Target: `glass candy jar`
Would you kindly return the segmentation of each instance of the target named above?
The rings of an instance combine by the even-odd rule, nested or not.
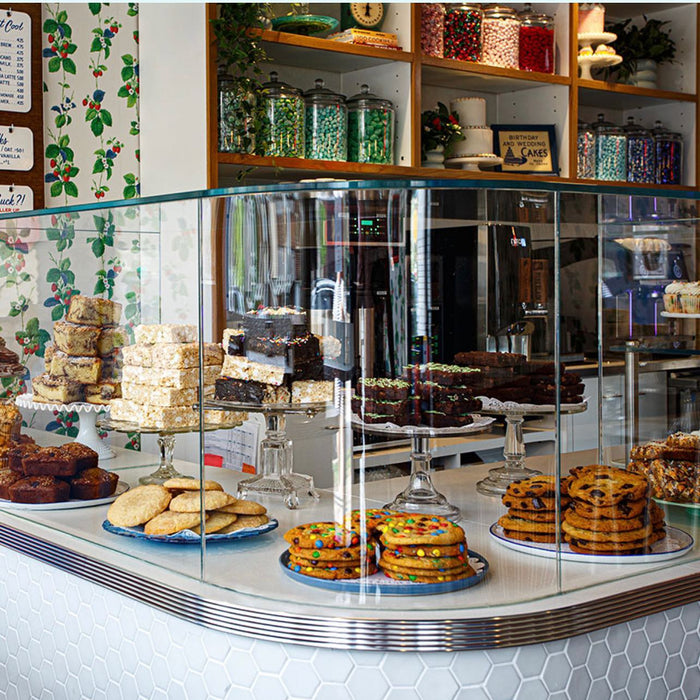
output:
[[[529,3],[519,15],[520,22],[519,35],[519,70],[533,71],[545,73],[554,73],[554,54],[555,50],[554,33],[554,20],[550,15],[534,13]]]
[[[654,139],[652,133],[647,129],[635,123],[633,117],[629,117],[625,130],[627,137],[627,182],[653,183],[655,179]]]
[[[340,161],[347,161],[347,108],[344,96],[324,87],[323,79],[316,79],[314,88],[304,93],[305,106],[305,152],[306,158],[323,160]]]
[[[673,184],[678,185],[682,184],[682,173],[683,139],[681,134],[668,131],[663,126],[661,122],[657,121],[652,132],[655,148],[655,183],[660,184]]]
[[[360,93],[348,99],[347,103],[348,111],[348,160],[352,162],[363,162],[383,164],[393,164],[394,158],[394,127],[395,113],[393,104],[388,100],[383,99],[369,92],[369,85],[363,84]]]
[[[263,84],[263,97],[268,121],[264,156],[283,156],[305,158],[305,138],[304,125],[305,113],[304,102],[301,90],[278,80],[278,74],[273,71],[270,75],[270,81]]]
[[[228,73],[224,66],[220,66],[218,72],[218,126],[219,130],[218,151],[223,152],[248,153],[252,154],[254,150],[254,136],[251,128],[255,101],[252,95],[242,95],[240,86]],[[253,106],[246,111],[246,104]]]
[[[444,34],[444,57],[469,62],[480,62],[482,53],[482,35],[483,13],[479,4],[462,3],[449,5],[445,15]]]
[[[618,181],[627,181],[627,137],[624,129],[604,120],[604,114],[598,114],[598,120],[594,125],[595,133],[595,143],[596,157],[595,176],[597,180]]]
[[[423,3],[421,6],[421,50],[423,55],[443,58],[444,54],[445,9],[445,5],[441,3]]]
[[[578,122],[577,152],[577,177],[581,179],[595,179],[596,175],[595,168],[595,133],[592,127],[588,124],[583,122]]]
[[[519,69],[519,47],[520,21],[517,14],[512,8],[495,5],[484,8],[484,16],[482,32],[482,63],[489,65],[515,69]]]

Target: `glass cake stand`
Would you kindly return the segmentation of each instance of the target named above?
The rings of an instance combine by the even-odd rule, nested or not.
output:
[[[514,480],[530,478],[542,472],[525,467],[525,447],[522,428],[525,416],[540,416],[556,413],[556,407],[552,405],[519,404],[512,402],[503,402],[481,397],[485,403],[480,412],[486,415],[505,417],[506,427],[504,451],[505,466],[489,470],[489,476],[477,483],[477,491],[485,495],[498,496],[504,494],[509,484]],[[587,408],[586,400],[577,404],[560,404],[560,415],[570,415],[584,412]]]
[[[156,471],[139,479],[139,484],[161,484],[172,478],[193,478],[178,472],[173,463],[173,456],[177,434],[191,433],[199,431],[199,424],[169,428],[152,428],[141,426],[139,424],[126,421],[109,420],[100,420],[98,427],[122,433],[151,434],[157,435],[157,442],[160,454],[160,459]],[[215,423],[217,424],[205,424],[203,429],[208,432],[237,426],[239,423],[229,425]]]
[[[286,431],[286,415],[306,415],[309,419],[333,404],[322,402],[291,404],[259,404],[215,399],[206,401],[205,408],[210,409],[256,412],[263,414],[266,424],[266,434],[260,446],[260,464],[261,472],[250,478],[241,481],[238,485],[238,494],[242,499],[252,495],[282,497],[288,509],[298,509],[301,500],[309,498],[318,500],[319,496],[315,489],[312,476],[293,471],[293,444]]]
[[[96,423],[98,413],[105,412],[110,409],[107,405],[78,402],[66,404],[38,402],[33,400],[33,394],[23,394],[16,397],[15,402],[19,407],[44,411],[76,411],[79,415],[79,431],[74,441],[84,444],[97,452],[99,459],[104,460],[113,458],[116,454],[98,435]]]
[[[414,513],[423,513],[443,516],[453,520],[458,520],[462,517],[459,508],[449,503],[446,497],[437,491],[431,479],[431,456],[430,438],[460,436],[482,432],[490,428],[496,418],[474,414],[471,425],[443,428],[433,428],[425,426],[399,426],[391,424],[366,424],[355,414],[352,418],[352,426],[356,431],[380,435],[407,436],[411,438],[411,470],[408,486],[391,501],[383,508]]]

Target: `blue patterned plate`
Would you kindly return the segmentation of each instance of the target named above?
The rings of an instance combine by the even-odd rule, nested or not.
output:
[[[479,584],[484,578],[489,568],[488,562],[480,553],[468,549],[469,563],[476,572],[474,576],[453,581],[434,583],[424,583],[394,580],[379,572],[368,577],[360,579],[345,579],[333,580],[316,578],[299,573],[289,567],[289,551],[285,550],[278,559],[285,573],[294,580],[308,585],[335,591],[388,595],[395,596],[439,594],[464,589]]]
[[[143,526],[133,527],[119,527],[106,520],[102,524],[103,529],[111,533],[123,536],[155,542],[160,542],[172,544],[199,544],[202,536],[190,530],[186,530],[170,535],[148,535],[143,532]],[[267,523],[256,528],[249,527],[226,534],[211,533],[205,536],[207,544],[219,542],[225,542],[258,536],[278,528],[278,520],[272,519]]]

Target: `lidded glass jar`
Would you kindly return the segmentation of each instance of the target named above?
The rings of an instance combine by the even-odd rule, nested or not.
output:
[[[627,182],[653,183],[655,179],[655,157],[654,153],[655,147],[653,136],[649,130],[634,122],[634,118],[629,116],[627,124],[624,128],[627,136]]]
[[[605,121],[603,114],[598,114],[598,121],[594,124],[596,155],[595,177],[600,180],[617,181],[627,181],[627,137],[624,129],[610,122]]]
[[[420,7],[421,17],[421,50],[423,55],[443,58],[444,54],[445,10],[445,5],[442,3],[422,3]]]
[[[352,162],[363,162],[383,164],[393,164],[394,158],[394,132],[395,110],[392,103],[369,92],[369,85],[363,84],[360,92],[347,100],[348,114],[348,160]]]
[[[483,13],[479,4],[469,3],[450,4],[446,10],[444,28],[444,57],[469,62],[480,62],[482,54],[482,39]]]
[[[664,128],[662,122],[657,121],[652,131],[655,147],[655,183],[660,184],[682,184],[683,165],[682,161],[683,151],[683,139],[680,133],[671,132]]]
[[[319,78],[315,82],[315,87],[305,92],[304,97],[306,107],[305,122],[305,158],[324,160],[341,161],[347,160],[347,108],[344,96],[324,87],[324,80]]]
[[[579,120],[578,125],[577,152],[577,177],[581,179],[595,179],[596,175],[595,168],[595,133],[590,124],[580,121]]]
[[[512,8],[498,5],[485,7],[482,31],[482,62],[489,65],[515,69],[519,69],[519,47],[520,21],[516,12]]]
[[[520,23],[519,36],[519,66],[520,70],[554,73],[555,44],[554,39],[554,18],[548,15],[535,13],[530,4],[526,4],[523,12],[519,14]]]
[[[263,155],[305,158],[305,140],[304,125],[305,113],[304,102],[301,90],[278,80],[278,74],[273,71],[270,75],[270,81],[263,84],[262,91],[268,124]]]
[[[227,71],[226,67],[219,65],[218,74],[218,119],[219,135],[218,150],[222,152],[254,153],[254,135],[251,130],[255,107],[255,97],[251,94],[245,95],[241,93],[241,88]],[[246,108],[246,104],[251,106]]]

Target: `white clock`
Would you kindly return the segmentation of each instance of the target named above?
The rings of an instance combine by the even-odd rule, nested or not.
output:
[[[348,3],[344,5],[342,28],[357,27],[367,29],[378,29],[381,25],[384,19],[385,12],[384,3],[374,3],[368,2],[364,3]]]

